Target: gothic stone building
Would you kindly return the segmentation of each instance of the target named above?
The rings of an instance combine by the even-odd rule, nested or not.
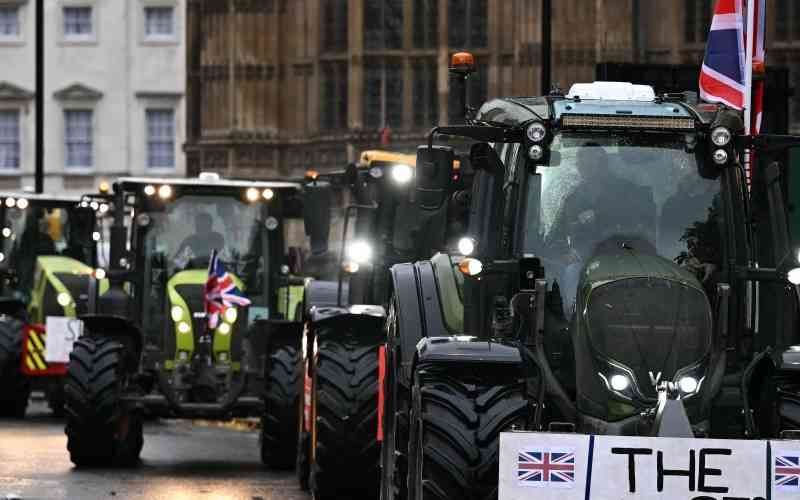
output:
[[[187,168],[189,175],[205,170],[246,178],[282,178],[301,175],[306,168],[339,169],[356,158],[360,150],[385,144],[394,149],[412,151],[433,125],[447,123],[461,111],[449,100],[447,66],[451,53],[465,48],[476,54],[479,70],[471,85],[471,102],[499,95],[531,95],[540,93],[540,0],[188,0],[187,33]],[[592,81],[599,62],[626,62],[668,64],[696,64],[701,61],[714,0],[554,0],[553,5],[553,81],[566,88],[575,81]],[[800,3],[795,0],[768,0],[768,36],[769,64],[790,67],[795,79],[800,78]],[[793,128],[800,126],[800,105],[795,98],[790,109]]]

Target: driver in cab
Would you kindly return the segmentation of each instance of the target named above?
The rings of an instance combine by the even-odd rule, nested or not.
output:
[[[565,313],[569,314],[574,306],[581,271],[588,260],[595,255],[612,251],[628,244],[640,251],[654,252],[653,239],[648,236],[653,231],[656,210],[651,189],[637,184],[615,174],[610,170],[608,153],[597,143],[587,143],[578,149],[576,161],[579,180],[572,191],[566,195],[554,224],[551,240],[558,249],[566,266],[561,274],[559,286],[564,300]]]
[[[211,215],[205,212],[200,212],[195,217],[195,232],[183,240],[179,246],[177,251],[175,260],[179,268],[185,268],[192,260],[199,259],[209,259],[213,250],[222,250],[225,244],[223,235],[213,230],[213,219]]]

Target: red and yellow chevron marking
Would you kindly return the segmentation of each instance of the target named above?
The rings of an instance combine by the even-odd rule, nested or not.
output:
[[[66,364],[62,363],[52,363],[48,364],[45,359],[45,350],[46,334],[44,325],[25,325],[23,343],[22,364],[21,369],[24,374],[31,376],[41,376],[62,375],[66,373]]]

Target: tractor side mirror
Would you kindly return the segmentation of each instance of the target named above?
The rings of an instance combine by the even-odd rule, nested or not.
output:
[[[416,195],[420,209],[426,211],[435,211],[441,208],[447,198],[452,175],[455,157],[453,149],[447,146],[435,146],[431,148],[427,146],[419,146],[417,152],[416,167],[417,171],[416,180]]]
[[[477,143],[472,146],[470,156],[471,164],[476,172],[473,183],[473,190],[469,218],[469,235],[477,241],[474,255],[493,257],[496,253],[500,232],[499,228],[503,209],[503,183],[505,172],[502,162],[494,149],[488,143]]]
[[[303,211],[305,231],[310,240],[310,243],[312,255],[320,255],[328,252],[328,245],[331,217],[331,187],[330,183],[323,181],[315,180],[306,184],[304,190],[304,202]]]

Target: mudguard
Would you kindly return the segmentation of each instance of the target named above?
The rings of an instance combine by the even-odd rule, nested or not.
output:
[[[411,379],[414,361],[417,350],[417,343],[424,337],[445,337],[451,334],[445,326],[438,285],[434,269],[430,261],[421,261],[416,263],[399,264],[392,266],[391,273],[397,317],[400,354],[400,382],[407,385]]]
[[[135,372],[138,368],[143,346],[143,334],[137,325],[125,317],[113,315],[89,314],[79,316],[79,319],[83,321],[84,327],[84,335],[99,338],[112,338],[117,340],[125,346],[126,367],[129,372]]]
[[[304,298],[305,304],[305,312],[307,316],[313,307],[318,307],[336,306],[339,305],[337,301],[339,290],[338,291],[339,283],[335,281],[312,280],[306,285]],[[348,296],[349,290],[347,283],[343,283],[341,293],[342,300],[346,301]]]
[[[522,358],[518,347],[495,342],[479,340],[475,337],[465,336],[450,336],[448,337],[430,337],[421,339],[417,346],[417,352],[418,364],[433,363],[482,364],[521,366]]]
[[[385,318],[386,314],[385,310],[382,306],[372,305],[354,305],[350,306],[315,306],[311,308],[308,314],[308,318],[314,323],[318,323],[335,317],[344,316],[363,316],[379,318]]]
[[[783,352],[781,358],[780,370],[800,374],[800,347],[796,346]]]
[[[302,332],[302,323],[296,321],[284,320],[258,319],[247,329],[247,336],[254,355],[246,366],[251,365],[262,373],[268,373],[270,368],[267,364],[270,354],[277,348],[284,346],[291,346],[298,350],[301,346]],[[264,354],[266,359],[260,362]],[[258,368],[256,364],[263,365]]]

